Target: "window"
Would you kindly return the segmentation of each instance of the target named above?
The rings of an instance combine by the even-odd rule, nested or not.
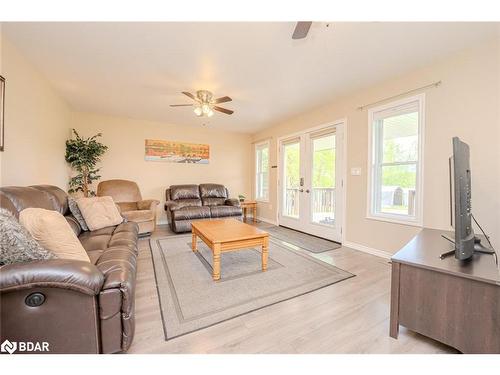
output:
[[[418,225],[422,225],[421,203],[422,199],[422,147],[424,118],[423,110],[424,102],[424,96],[420,95],[369,110],[369,129],[371,149],[369,156],[370,176],[368,217],[383,220]]]
[[[255,196],[256,200],[264,201],[268,201],[269,197],[269,142],[267,141],[255,145],[255,155],[256,177],[256,183]]]

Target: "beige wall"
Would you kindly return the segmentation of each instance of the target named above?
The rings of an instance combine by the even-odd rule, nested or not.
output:
[[[36,71],[17,51],[3,35],[2,39],[1,62],[1,75],[6,78],[5,119],[5,150],[1,156],[1,185],[53,184],[67,189],[67,170],[64,158],[65,146],[65,141],[69,133],[69,126],[70,112],[68,106],[61,98],[57,96],[43,76]]]
[[[153,198],[158,199],[162,202],[158,211],[160,223],[166,221],[163,208],[166,187],[175,184],[196,184],[210,182],[225,184],[234,198],[240,193],[246,195],[250,193],[250,135],[224,131],[218,131],[208,128],[190,127],[84,113],[73,113],[71,125],[83,136],[90,136],[99,132],[103,133],[102,142],[110,148],[102,159],[101,170],[102,180],[117,178],[129,179],[137,182],[144,198]],[[187,164],[144,161],[144,139],[159,139],[210,144],[210,164]]]
[[[425,158],[424,165],[424,227],[449,229],[449,205],[448,158],[451,153],[451,136],[458,136],[471,145],[471,156],[473,187],[473,208],[475,215],[492,237],[496,246],[500,248],[500,130],[499,111],[500,59],[498,39],[436,62],[427,67],[348,95],[322,107],[277,124],[253,136],[253,140],[271,137],[271,165],[277,165],[276,138],[288,134],[343,118],[347,118],[347,172],[352,167],[362,167],[362,176],[347,176],[346,226],[345,230],[346,240],[372,248],[394,253],[420,230],[414,227],[366,219],[367,195],[367,160],[368,134],[367,111],[356,110],[358,106],[416,88],[439,80],[443,81],[442,87],[426,90]],[[277,169],[271,169],[270,204],[259,204],[259,216],[272,220],[276,218],[276,193]]]

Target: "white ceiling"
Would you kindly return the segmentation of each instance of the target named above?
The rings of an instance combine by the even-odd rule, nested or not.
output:
[[[307,38],[295,41],[291,39],[294,23],[167,23],[3,23],[3,31],[17,47],[46,77],[75,110],[195,126],[206,123],[215,128],[252,133],[281,120],[325,103],[340,95],[422,66],[435,59],[496,35],[497,27],[494,23],[337,23],[314,23]],[[236,112],[231,116],[218,113],[208,120],[195,117],[190,107],[170,108],[169,104],[190,103],[180,92],[209,89],[217,96],[231,95],[233,102],[223,105]]]

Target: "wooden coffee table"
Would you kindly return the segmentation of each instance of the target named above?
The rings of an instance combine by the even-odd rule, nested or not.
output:
[[[243,223],[235,219],[224,219],[220,220],[215,220],[197,221],[192,223],[192,251],[197,252],[197,237],[201,238],[212,251],[213,257],[213,280],[220,280],[220,262],[222,253],[247,248],[251,248],[257,246],[262,247],[262,271],[266,271],[267,267],[269,239],[269,234],[266,232],[248,224]]]

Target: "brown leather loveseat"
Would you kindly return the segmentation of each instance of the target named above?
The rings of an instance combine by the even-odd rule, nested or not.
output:
[[[170,226],[173,231],[178,233],[191,231],[191,222],[198,220],[204,220],[214,218],[223,218],[230,217],[242,219],[242,210],[237,199],[230,199],[228,190],[224,185],[216,184],[201,184],[199,185],[172,185],[166,192],[166,199],[165,208]]]
[[[68,208],[67,194],[56,186],[38,185],[27,187],[0,187],[0,205],[17,216],[23,208],[36,207],[58,211],[66,217],[88,254],[91,262],[57,259],[5,265],[0,267],[0,285],[1,313],[0,342],[6,340],[15,341],[48,342],[51,353],[112,353],[125,351],[130,347],[134,334],[134,295],[136,280],[136,266],[138,231],[138,225],[132,221],[94,231],[82,231],[76,220],[72,217]]]

